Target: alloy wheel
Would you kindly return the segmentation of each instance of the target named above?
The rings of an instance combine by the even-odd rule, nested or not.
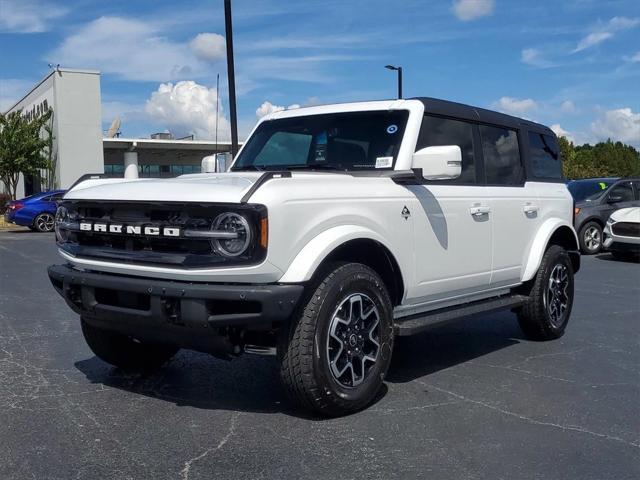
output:
[[[55,220],[54,216],[48,213],[44,213],[39,215],[36,220],[36,226],[39,231],[44,232],[49,232],[53,230],[55,224]]]
[[[549,277],[548,284],[544,294],[545,307],[551,323],[554,327],[559,328],[565,320],[566,313],[568,309],[570,299],[567,290],[569,286],[569,274],[567,266],[563,264],[556,264],[553,268]]]
[[[601,234],[598,228],[593,225],[585,230],[584,235],[584,243],[589,250],[593,251],[597,250],[600,246],[601,242]]]
[[[331,372],[335,380],[344,387],[351,388],[360,385],[365,379],[378,359],[380,352],[380,314],[372,299],[363,293],[354,293],[344,299],[334,312],[329,325],[329,335],[327,341],[327,356]]]

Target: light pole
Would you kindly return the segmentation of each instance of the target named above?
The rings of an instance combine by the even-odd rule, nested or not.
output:
[[[402,100],[402,67],[400,66],[397,67],[392,65],[386,65],[385,68],[389,70],[397,71],[398,89],[398,98]]]
[[[227,66],[229,90],[230,113],[231,135],[231,152],[234,159],[238,149],[238,140],[237,125],[236,102],[235,79],[233,48],[232,18],[231,11],[231,0],[224,0],[225,26],[227,58]]]

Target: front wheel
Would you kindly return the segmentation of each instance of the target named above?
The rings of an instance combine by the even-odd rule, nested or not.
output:
[[[393,344],[392,304],[385,285],[377,273],[363,264],[344,263],[331,265],[311,286],[297,317],[293,319],[280,346],[281,378],[290,397],[301,406],[329,416],[345,415],[362,409],[373,401],[382,384],[390,363]]]
[[[55,220],[53,215],[49,213],[45,212],[38,215],[35,219],[33,225],[36,231],[41,232],[49,232],[53,231],[55,224]]]
[[[566,251],[561,246],[553,245],[546,250],[530,290],[528,299],[518,313],[518,321],[526,337],[532,340],[546,340],[557,339],[563,335],[571,313],[574,295],[574,275],[571,261]]]
[[[589,255],[597,254],[602,249],[603,233],[602,228],[598,223],[591,221],[586,224],[581,228],[579,236],[580,245],[582,253]]]

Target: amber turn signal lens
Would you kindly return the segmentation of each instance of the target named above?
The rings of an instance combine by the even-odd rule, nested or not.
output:
[[[578,215],[580,213],[581,209],[577,207],[575,207],[574,210],[574,215]]]
[[[268,219],[265,217],[260,220],[260,246],[264,249],[266,249],[268,245]]]

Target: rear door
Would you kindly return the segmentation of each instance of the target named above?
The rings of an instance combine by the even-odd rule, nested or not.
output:
[[[415,150],[431,146],[458,145],[462,152],[462,175],[457,179],[445,181],[431,181],[424,184],[407,186],[417,199],[411,214],[414,219],[416,270],[416,282],[411,296],[417,299],[411,303],[434,302],[455,297],[463,297],[488,289],[491,273],[491,219],[486,187],[482,184],[478,161],[478,146],[477,126],[473,123],[445,117],[425,115]]]
[[[493,232],[492,253],[493,263],[490,283],[493,289],[519,283],[525,255],[529,250],[539,225],[539,207],[536,187],[533,182],[525,182],[525,174],[520,135],[520,131],[505,127],[480,124],[479,129],[482,148],[483,162],[491,212]]]

